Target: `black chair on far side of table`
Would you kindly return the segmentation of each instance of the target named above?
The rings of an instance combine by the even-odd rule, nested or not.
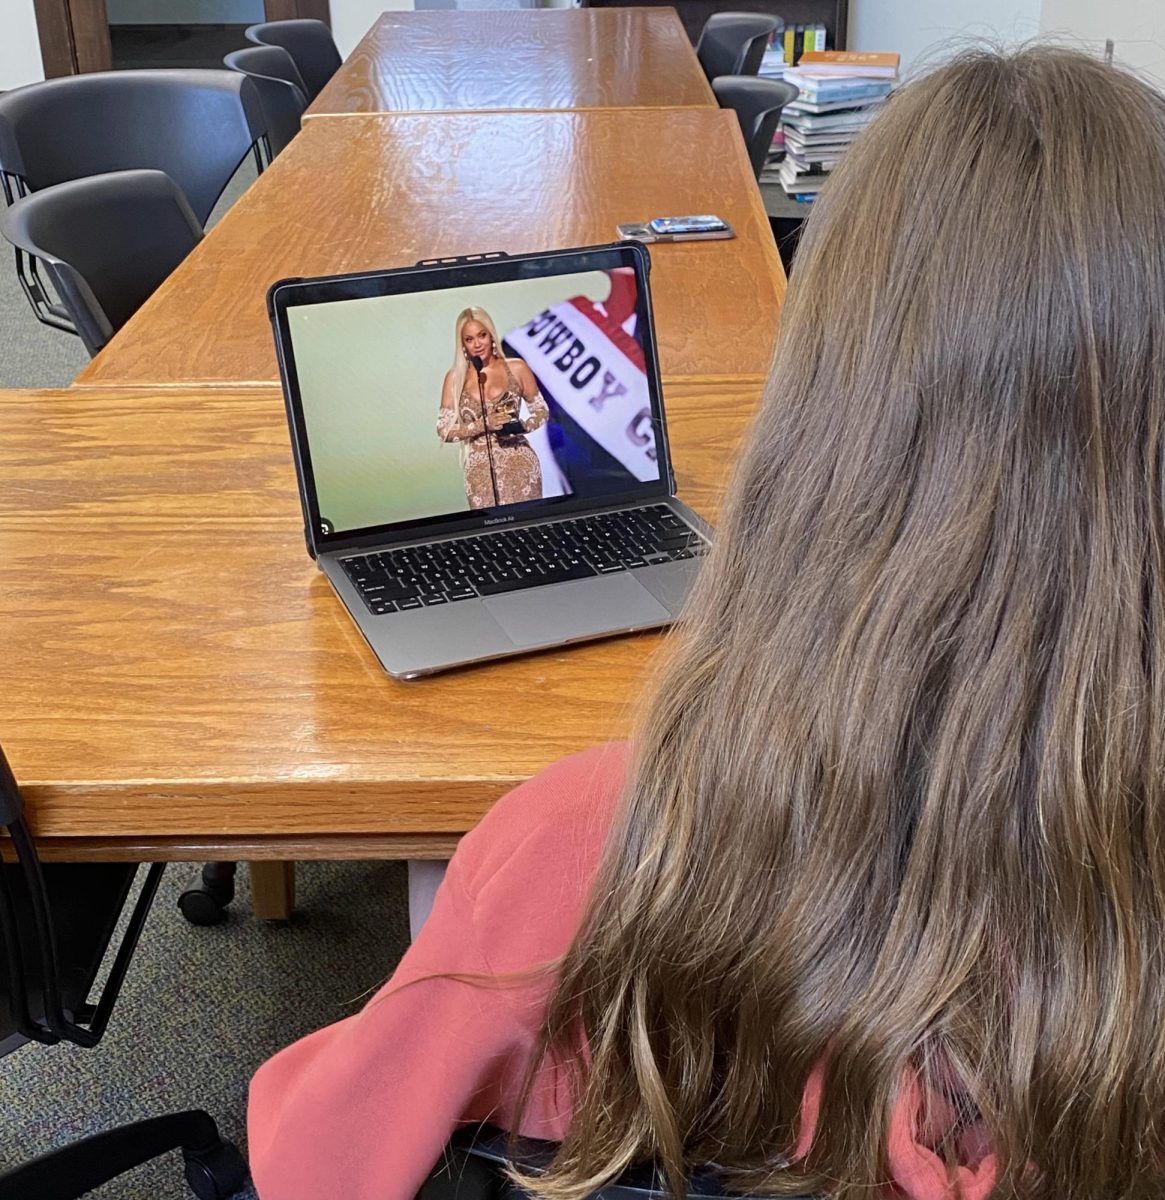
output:
[[[0,213],[0,233],[16,247],[20,280],[41,322],[78,334],[90,355],[96,355],[202,238],[202,229],[180,188],[165,174],[156,170],[133,170],[92,176],[57,184],[19,199]],[[60,301],[54,301],[39,283],[42,268]]]
[[[313,19],[288,19],[261,23],[250,26],[245,32],[246,39],[258,45],[282,47],[291,55],[307,87],[307,97],[309,102],[315,98],[340,67],[342,60],[328,27],[324,22]]]
[[[783,108],[799,94],[798,88],[790,83],[753,76],[722,76],[712,81],[712,88],[722,108],[732,108],[737,116],[754,174],[759,178],[778,126]]]
[[[249,77],[257,88],[265,112],[268,140],[272,156],[277,156],[300,130],[302,113],[307,106],[307,88],[290,54],[280,46],[253,45],[227,54],[223,60],[226,67]]]
[[[5,756],[0,749],[0,824],[9,835],[0,864],[0,1057],[34,1041],[52,1045],[65,1040],[87,1048],[97,1044],[104,1033],[158,885],[165,864],[149,866],[96,1004],[89,997],[133,890],[138,863],[41,863],[24,817],[23,800]],[[224,1200],[242,1189],[247,1177],[246,1164],[234,1146],[222,1140],[212,1118],[202,1110],[192,1110],[152,1118],[94,1135],[0,1173],[0,1200],[74,1200],[131,1169],[174,1149],[183,1149],[186,1179],[199,1200]]]
[[[525,1170],[536,1172],[539,1166],[548,1162],[554,1148],[554,1143],[520,1139],[511,1153],[510,1135],[487,1127],[462,1130],[453,1137],[439,1162],[421,1188],[415,1200],[520,1200],[529,1193],[511,1183],[505,1173],[507,1163],[516,1162]],[[615,1182],[594,1193],[590,1200],[664,1200],[668,1193],[656,1170],[648,1166],[629,1170]],[[727,1200],[730,1194],[725,1192],[714,1173],[699,1173],[690,1180],[685,1200]],[[731,1200],[751,1200],[746,1196],[732,1193]],[[819,1197],[798,1197],[791,1200],[824,1200]]]
[[[720,12],[708,17],[696,45],[696,54],[707,77],[711,81],[723,75],[757,75],[765,49],[773,32],[784,29],[784,23],[779,17],[755,12]]]

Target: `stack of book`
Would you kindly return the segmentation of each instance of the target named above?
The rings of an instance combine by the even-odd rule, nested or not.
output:
[[[899,54],[826,51],[803,53],[796,69],[784,69],[784,79],[800,88],[800,96],[785,107],[781,119],[784,159],[767,163],[761,179],[778,179],[787,194],[810,198],[818,192],[848,146],[880,110],[898,77]]]

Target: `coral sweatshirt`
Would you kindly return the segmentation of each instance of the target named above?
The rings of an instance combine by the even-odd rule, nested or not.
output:
[[[279,1053],[260,1068],[251,1085],[248,1125],[252,1174],[261,1200],[411,1200],[459,1124],[484,1121],[511,1129],[515,1106],[550,989],[545,978],[508,986],[433,976],[454,974],[489,977],[553,961],[563,954],[578,926],[627,768],[625,746],[609,745],[563,759],[504,797],[458,847],[426,924],[389,981],[360,1013],[314,1033]],[[908,1081],[892,1120],[888,1160],[893,1179],[885,1194],[907,1200],[949,1200],[957,1194],[942,1163],[918,1134],[919,1089]],[[560,1139],[572,1118],[562,1070],[546,1068],[520,1132],[533,1137]],[[957,1172],[962,1200],[986,1200],[994,1183],[995,1162],[988,1152]],[[812,1139],[820,1099],[820,1076],[813,1075],[805,1088],[800,1153]]]

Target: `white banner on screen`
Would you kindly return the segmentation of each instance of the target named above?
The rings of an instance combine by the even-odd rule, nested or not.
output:
[[[547,393],[598,443],[640,481],[655,481],[659,476],[646,373],[593,319],[589,300],[557,304],[506,335],[503,341],[525,360]],[[621,330],[614,330],[614,336],[630,341]]]

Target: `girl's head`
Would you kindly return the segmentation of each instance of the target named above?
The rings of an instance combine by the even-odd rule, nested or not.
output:
[[[731,486],[714,548],[637,738],[637,760],[582,930],[566,958],[548,1024],[547,1044],[579,1067],[576,1120],[555,1166],[534,1191],[576,1197],[632,1160],[658,1157],[674,1179],[695,1162],[719,1163],[743,1186],[864,1198],[886,1177],[890,1112],[912,1076],[930,1087],[935,1151],[953,1163],[961,1128],[980,1118],[1000,1161],[999,1196],[1115,1200],[1161,1194],[1165,1164],[1165,446],[1165,100],[1132,77],[1073,52],[1039,47],[1015,54],[969,53],[902,90],[848,153],[812,211],[788,294],[772,377]],[[796,1145],[803,1087],[814,1066],[824,1067],[822,1109],[811,1151],[790,1170],[775,1167]]]

